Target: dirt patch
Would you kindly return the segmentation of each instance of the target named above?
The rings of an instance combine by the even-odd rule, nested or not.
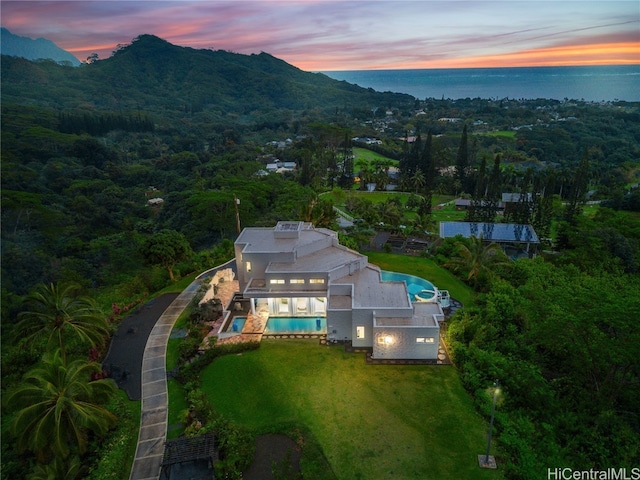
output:
[[[276,478],[299,478],[300,466],[301,450],[294,440],[285,435],[277,434],[267,434],[257,437],[255,441],[256,447],[255,453],[253,461],[248,470],[244,472],[243,477],[246,480],[273,480]],[[273,476],[274,467],[279,477]]]

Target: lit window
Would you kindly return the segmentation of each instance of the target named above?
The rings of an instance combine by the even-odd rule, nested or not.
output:
[[[356,337],[357,339],[361,339],[365,338],[365,327],[363,326],[357,326],[356,329]]]
[[[416,343],[425,343],[425,338],[423,337],[417,337],[416,339]]]
[[[251,272],[252,269],[251,262],[246,262],[246,270],[247,272]]]
[[[305,282],[305,280],[303,279],[290,279],[289,282],[291,284],[304,284]]]
[[[315,278],[317,279],[311,279],[308,281],[312,284],[324,284],[325,282],[325,280],[320,278],[321,279]]]
[[[283,284],[285,283],[284,279],[270,279],[270,284]]]
[[[416,339],[416,343],[424,343],[431,344],[435,343],[435,338],[433,337],[417,337]]]

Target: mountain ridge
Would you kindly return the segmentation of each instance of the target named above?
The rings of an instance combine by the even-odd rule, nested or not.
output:
[[[404,94],[382,93],[333,79],[323,74],[306,72],[267,53],[246,55],[220,50],[208,50],[177,46],[153,35],[144,34],[135,38],[130,44],[119,47],[111,57],[71,69],[55,65],[3,58],[2,67],[2,100],[21,104],[24,100],[59,109],[133,110],[146,109],[178,112],[183,110],[247,113],[258,110],[286,109],[297,110],[313,108],[337,108],[347,106],[381,106],[415,101],[412,96]]]
[[[58,46],[53,42],[47,39],[41,37],[36,39],[17,35],[12,33],[5,27],[1,27],[1,36],[2,54],[15,57],[21,57],[30,60],[38,60],[49,59],[62,64],[69,64],[73,66],[79,66],[81,63],[74,55]]]

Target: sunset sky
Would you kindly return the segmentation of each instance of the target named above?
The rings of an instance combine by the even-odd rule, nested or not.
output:
[[[298,0],[286,1],[252,0],[219,1],[211,0],[157,1],[9,1],[1,0],[1,24],[15,34],[32,38],[45,37],[84,61],[93,52],[101,58],[109,57],[118,44],[127,44],[140,34],[153,34],[177,45],[196,48],[219,49],[248,54],[264,51],[307,71],[418,68],[447,68],[570,65],[640,64],[640,1],[580,0],[506,0],[502,1],[458,0],[437,1],[423,0],[404,1],[380,0]]]

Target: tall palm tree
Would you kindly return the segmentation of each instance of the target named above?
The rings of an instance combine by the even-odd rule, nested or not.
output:
[[[466,280],[476,285],[482,276],[492,277],[495,266],[496,267],[510,264],[509,260],[498,244],[494,243],[484,244],[482,237],[471,236],[469,245],[460,241],[455,243],[456,249],[456,255],[446,264],[458,271],[467,273]]]
[[[37,464],[34,471],[27,478],[27,480],[75,480],[79,478],[82,472],[82,465],[80,459],[77,455],[70,455],[68,458],[56,457],[48,464]]]
[[[416,194],[418,194],[425,185],[426,183],[426,178],[422,170],[418,169],[417,169],[415,173],[413,175],[410,180]]]
[[[41,365],[26,373],[23,382],[7,397],[7,407],[17,410],[11,424],[10,430],[17,440],[17,447],[20,452],[28,450],[35,452],[41,464],[57,456],[67,458],[72,451],[81,455],[86,452],[89,432],[103,434],[116,422],[116,417],[99,404],[109,399],[117,387],[111,379],[90,380],[91,374],[102,371],[99,364],[79,359],[67,363],[59,350],[45,354]]]
[[[93,300],[88,297],[76,295],[81,286],[73,283],[39,285],[25,300],[26,309],[19,314],[19,321],[15,327],[15,334],[16,338],[27,340],[31,345],[39,345],[42,339],[46,339],[46,345],[48,349],[58,348],[64,354],[66,350],[65,340],[70,336],[74,336],[82,342],[92,346],[102,345],[105,336],[109,333],[108,326],[105,316],[98,308]]]

